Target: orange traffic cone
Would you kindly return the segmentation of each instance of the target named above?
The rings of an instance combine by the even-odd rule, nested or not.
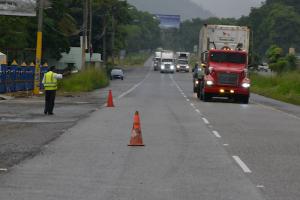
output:
[[[109,93],[107,101],[107,107],[114,107],[113,99],[112,92],[113,91],[109,90]]]
[[[130,144],[129,142],[128,146],[146,146],[143,143],[141,128],[139,115],[138,111],[136,111],[134,117],[134,121],[132,130],[131,135]]]

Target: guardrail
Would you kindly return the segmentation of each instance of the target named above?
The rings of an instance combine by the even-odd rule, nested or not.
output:
[[[30,91],[34,89],[34,85],[35,67],[33,66],[24,66],[10,65],[12,66],[4,65],[0,65],[0,93],[9,93],[21,91]],[[40,75],[41,79],[40,84],[40,88],[43,89],[42,79],[44,75],[47,71],[48,67],[41,67],[41,73]]]

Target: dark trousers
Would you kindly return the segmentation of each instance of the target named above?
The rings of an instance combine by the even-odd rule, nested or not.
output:
[[[55,105],[56,90],[45,90],[45,106],[44,113],[47,114],[53,114],[54,105]]]

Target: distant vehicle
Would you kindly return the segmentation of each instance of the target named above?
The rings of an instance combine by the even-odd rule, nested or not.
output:
[[[248,77],[248,59],[249,43],[250,31],[248,27],[238,26],[216,25],[204,25],[200,32],[199,43],[199,51],[202,63],[205,68],[205,72],[203,80],[199,80],[200,85],[197,89],[197,96],[204,101],[209,101],[213,97],[227,97],[246,104],[249,102],[250,92],[250,80]]]
[[[160,70],[160,67],[161,63],[160,65],[161,60],[161,56],[162,52],[160,51],[156,51],[153,59],[153,67],[154,71],[156,71]]]
[[[114,68],[116,69],[112,69],[111,72],[110,78],[111,80],[115,79],[119,79],[123,80],[124,78],[124,74],[123,70],[119,68]]]
[[[171,51],[163,51],[161,55],[161,61],[160,72],[163,73],[175,73],[175,60],[174,53]]]
[[[257,69],[258,71],[269,72],[270,70],[269,65],[266,63],[262,63],[260,66],[259,64]]]
[[[188,52],[176,52],[176,59],[179,60],[179,59],[184,60],[189,60],[190,56],[190,53]]]
[[[178,59],[177,61],[176,70],[177,72],[181,71],[188,72],[190,71],[190,67],[187,59]]]

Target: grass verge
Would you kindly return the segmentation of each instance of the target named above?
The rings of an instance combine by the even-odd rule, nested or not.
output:
[[[251,74],[252,87],[251,88],[252,92],[265,96],[282,101],[289,103],[291,103],[296,105],[300,105],[300,71],[292,71],[294,72],[289,72],[278,75],[268,77],[266,76],[259,75],[255,73]]]
[[[146,53],[130,53],[132,54],[128,54],[124,59],[125,60],[118,60],[117,65],[124,66],[124,67],[133,66],[143,66],[146,61],[150,56],[152,54]]]
[[[72,74],[72,75],[66,78],[65,78],[59,82],[59,90],[65,92],[88,92],[97,89],[105,87],[109,84],[109,80],[105,71],[106,70],[94,69],[87,69],[89,70],[82,71],[76,74]]]

